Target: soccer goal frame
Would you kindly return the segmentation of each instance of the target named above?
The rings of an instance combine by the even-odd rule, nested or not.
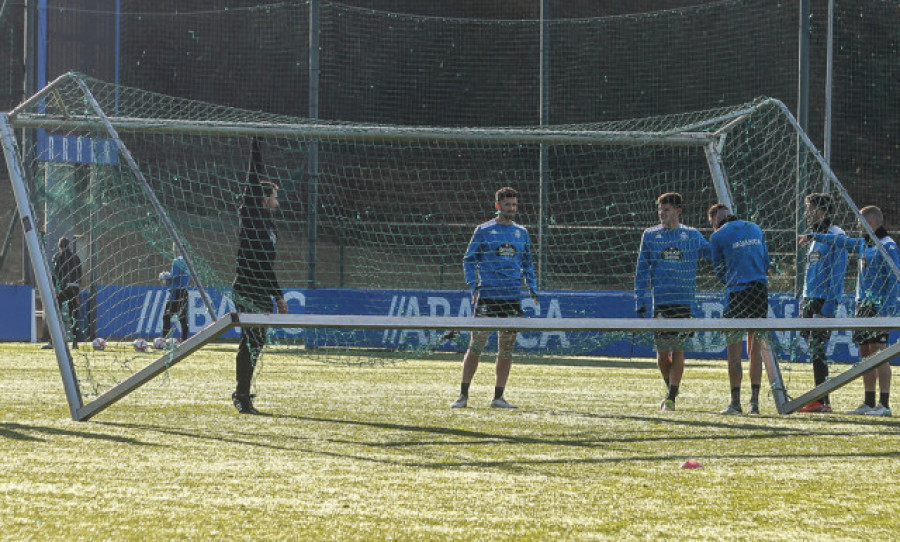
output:
[[[348,127],[310,122],[284,123],[262,123],[199,121],[172,119],[121,117],[105,113],[81,76],[73,73],[62,76],[8,114],[0,114],[0,136],[38,289],[45,306],[46,318],[72,418],[81,421],[89,419],[183,359],[235,327],[359,329],[421,329],[426,330],[591,331],[608,332],[743,331],[900,329],[899,318],[860,319],[856,318],[818,319],[791,318],[674,320],[629,318],[492,319],[429,317],[390,317],[351,315],[277,315],[230,313],[217,318],[206,289],[193,272],[191,257],[158,201],[153,206],[192,272],[192,279],[213,322],[201,331],[87,403],[78,388],[78,378],[67,343],[52,282],[49,262],[42,247],[26,183],[27,174],[14,136],[17,129],[71,130],[88,127],[104,132],[138,180],[144,177],[118,133],[129,132],[255,137],[292,137],[301,135],[314,140],[345,139],[396,141],[456,141],[542,145],[685,146],[703,148],[718,201],[735,209],[721,154],[730,128],[759,106],[775,106],[794,128],[799,143],[810,149],[823,172],[861,219],[846,191],[782,102],[769,99],[721,117],[712,118],[672,131],[619,131],[554,128],[493,129],[363,126]],[[808,402],[825,395],[900,354],[900,344],[893,345],[793,400],[786,391],[776,354],[767,346],[763,358],[778,413],[789,414]],[[74,83],[80,88],[92,113],[41,114],[30,109],[42,100],[60,100],[55,95],[58,85]],[[155,201],[151,188],[144,183],[151,201]]]

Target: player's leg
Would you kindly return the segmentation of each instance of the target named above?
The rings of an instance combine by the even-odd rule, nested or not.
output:
[[[483,350],[489,336],[489,332],[483,331],[476,331],[471,333],[469,345],[463,359],[463,364],[459,398],[451,404],[451,408],[465,408],[467,405],[469,389],[472,380],[477,370]]]
[[[877,378],[879,396],[878,404],[870,411],[865,414],[879,416],[891,416],[890,403],[889,399],[892,374],[892,370],[889,362],[888,362],[868,372],[873,374],[873,380]],[[884,341],[871,344],[871,354],[874,354],[886,348],[887,337],[881,337]],[[872,381],[872,395],[874,395],[874,384],[876,383]]]
[[[72,322],[72,349],[78,349],[79,333],[79,317],[80,313],[79,308],[80,308],[79,291],[76,289],[69,305]]]
[[[502,331],[498,333],[498,352],[495,367],[495,392],[492,406],[499,406],[503,400],[503,395],[508,378],[511,370],[512,362],[512,353],[516,338],[516,332],[508,331]]]
[[[186,290],[180,290],[178,298],[178,309],[177,313],[181,327],[181,340],[183,341],[188,338],[189,330],[189,325],[187,312],[188,304],[188,294]]]
[[[742,413],[741,402],[742,368],[742,359],[743,343],[739,338],[736,342],[730,342],[727,346],[728,372],[731,395],[731,400],[729,406],[721,412],[724,414],[738,414]]]
[[[172,317],[175,312],[175,300],[170,298],[165,304],[163,318],[162,337],[167,338],[171,329],[171,321]]]

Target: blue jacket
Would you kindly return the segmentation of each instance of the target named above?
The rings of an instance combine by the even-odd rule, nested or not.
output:
[[[823,310],[823,314],[827,316],[833,316],[833,308],[842,297],[843,291],[843,283],[848,261],[847,249],[834,243],[830,244],[815,241],[809,244],[807,255],[807,267],[802,296],[806,298],[816,298],[834,302],[829,304],[831,310]],[[835,236],[845,236],[845,232],[837,226],[830,225],[824,233]]]
[[[866,238],[853,238],[843,235],[814,233],[809,236],[819,243],[860,255],[859,260],[856,295],[857,304],[864,302],[875,304],[880,316],[896,316],[900,307],[898,296],[900,292],[900,282],[886,259],[877,246],[870,244]],[[883,234],[878,241],[894,264],[900,267],[900,256],[896,242],[884,232],[878,231]]]
[[[666,305],[692,305],[695,294],[698,263],[700,258],[711,260],[711,246],[697,229],[682,225],[670,230],[660,224],[645,230],[642,237],[635,275],[635,311],[649,308],[648,290],[652,290],[652,301],[655,306]]]
[[[537,292],[537,288],[529,235],[525,228],[517,224],[502,225],[493,219],[476,227],[463,259],[465,281],[472,293],[477,289],[481,298],[504,300],[520,299],[524,285],[533,295]]]
[[[190,280],[190,276],[185,262],[183,258],[179,256],[173,260],[171,270],[171,276],[169,286],[170,295],[174,295],[175,291],[181,289],[187,289]]]
[[[751,283],[760,282],[767,284],[767,273],[770,262],[767,246],[761,229],[754,223],[738,219],[732,216],[725,219],[725,223],[710,237],[713,265],[716,275],[726,285],[726,292],[735,292],[747,288]]]

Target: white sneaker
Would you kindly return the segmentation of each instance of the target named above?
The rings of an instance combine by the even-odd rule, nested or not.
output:
[[[460,395],[459,398],[450,405],[450,408],[466,408],[467,406],[467,396],[465,395]]]
[[[514,409],[519,408],[507,402],[503,397],[491,400],[490,407],[493,408]]]
[[[881,404],[878,404],[875,408],[866,413],[866,415],[874,416],[889,417],[892,415],[891,410],[885,407]]]
[[[854,410],[848,411],[847,410],[846,414],[851,415],[865,415],[870,413],[874,408],[864,403]]]

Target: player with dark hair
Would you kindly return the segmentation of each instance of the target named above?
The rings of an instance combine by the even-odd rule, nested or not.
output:
[[[514,222],[518,207],[518,192],[509,186],[498,190],[495,195],[496,218],[477,226],[463,259],[465,281],[469,288],[476,317],[520,317],[523,313],[520,300],[523,283],[530,293],[534,303],[538,304],[537,289],[529,235],[524,227]],[[499,331],[498,336],[498,349],[495,368],[495,391],[490,406],[494,408],[517,408],[505,400],[504,393],[512,362],[512,351],[517,334],[512,331]],[[474,331],[463,362],[461,389],[460,397],[452,404],[451,408],[466,408],[470,383],[477,369],[481,354],[490,332],[484,331]]]
[[[833,318],[843,294],[843,283],[848,259],[847,250],[836,245],[813,241],[808,248],[806,262],[806,271],[801,302],[801,317],[806,318]],[[811,193],[804,198],[806,221],[812,232],[833,235],[845,235],[844,231],[832,223],[831,218],[834,208],[834,199],[827,193]],[[813,369],[815,386],[823,383],[828,379],[829,368],[826,362],[827,354],[827,345],[831,332],[823,329],[823,331],[804,331],[803,336],[809,341],[809,351]],[[827,395],[820,400],[811,402],[798,410],[801,412],[832,412],[830,400]]]
[[[860,210],[860,214],[875,234],[877,242],[867,237],[851,238],[841,234],[811,233],[801,236],[800,243],[804,246],[811,241],[846,250],[859,256],[855,316],[861,318],[897,316],[900,312],[900,284],[888,260],[900,268],[900,257],[897,244],[889,235],[884,226],[884,218],[881,209],[875,206],[867,206]],[[889,399],[891,379],[891,367],[889,362],[863,374],[864,400],[862,405],[847,414],[863,414],[877,416],[891,416]],[[887,346],[888,330],[860,330],[853,333],[853,341],[859,345],[861,359],[875,354]],[[876,406],[876,382],[880,391],[879,401]],[[887,254],[887,259],[878,246]]]
[[[680,224],[682,209],[682,195],[671,191],[657,197],[657,213],[661,224],[646,229],[642,236],[635,276],[635,308],[637,316],[642,317],[648,312],[648,305],[651,301],[648,294],[652,293],[653,316],[657,318],[690,318],[695,292],[698,263],[700,258],[711,259],[710,246],[698,229]],[[684,345],[689,333],[656,333],[654,337],[658,365],[667,389],[667,395],[660,405],[661,410],[674,411],[685,364]]]
[[[164,308],[162,337],[168,337],[171,327],[171,322],[173,315],[179,319],[181,331],[181,341],[187,340],[189,332],[189,326],[187,312],[189,296],[187,289],[190,279],[189,271],[183,257],[179,255],[173,259],[170,272],[166,276],[166,283],[169,288],[169,296]],[[173,251],[177,251],[177,246],[173,244]]]
[[[726,305],[723,318],[766,318],[768,314],[768,283],[767,274],[770,262],[767,246],[761,229],[754,223],[736,218],[725,204],[718,203],[711,206],[708,212],[709,221],[714,231],[710,238],[713,265],[716,275],[726,285]],[[721,413],[727,415],[742,414],[741,399],[742,367],[742,344],[740,331],[726,334],[729,379],[731,387],[731,400],[729,406]],[[746,335],[751,385],[750,414],[759,414],[759,393],[761,386],[762,365],[761,338],[755,333],[751,332]]]
[[[80,283],[82,276],[81,260],[71,248],[69,238],[61,237],[58,242],[58,250],[51,263],[58,306],[67,310],[70,321],[72,336],[72,349],[78,349],[78,334]]]
[[[236,269],[236,277],[233,284],[233,298],[238,311],[250,313],[272,313],[274,298],[278,313],[287,314],[287,306],[275,274],[274,266],[277,236],[273,214],[278,207],[277,193],[278,185],[260,179],[261,155],[258,141],[254,139],[252,145],[252,154],[239,212],[240,220],[239,245]],[[260,414],[253,404],[253,396],[250,392],[253,373],[260,353],[266,342],[266,329],[242,327],[240,341],[236,358],[236,388],[232,396],[233,403],[241,414]]]

